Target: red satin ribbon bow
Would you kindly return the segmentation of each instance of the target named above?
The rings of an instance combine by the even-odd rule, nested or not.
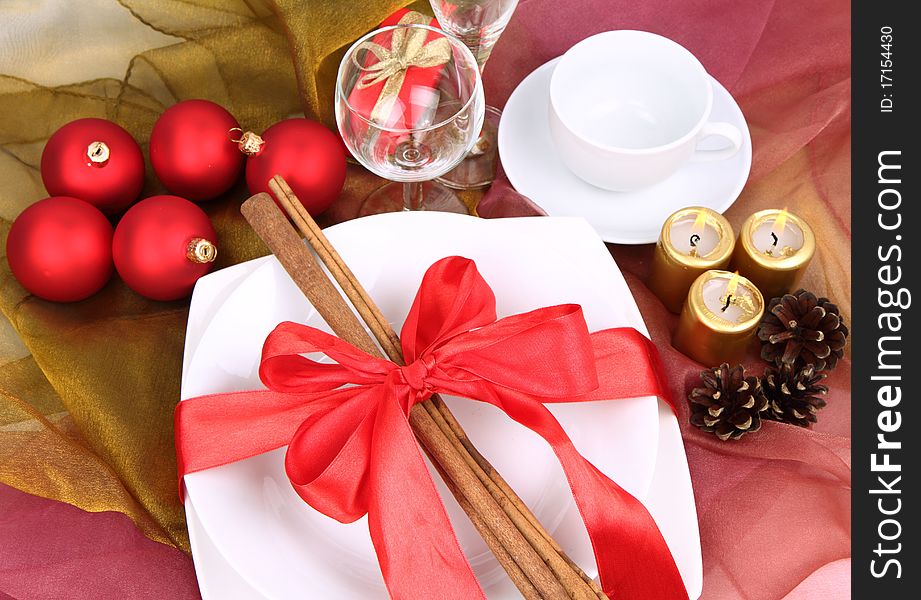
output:
[[[669,398],[656,351],[650,341],[631,327],[589,333],[579,305],[552,306],[497,320],[494,293],[469,259],[449,256],[428,269],[401,332],[404,366],[371,356],[333,336],[310,327],[289,322],[280,323],[265,341],[259,375],[268,390],[209,395],[180,402],[176,414],[177,453],[181,475],[247,458],[288,444],[285,469],[297,493],[315,509],[341,522],[352,522],[367,514],[371,536],[389,592],[395,599],[485,598],[461,550],[406,417],[413,405],[438,392],[491,403],[548,440],[559,458],[592,542],[603,588],[612,598],[652,600],[688,598],[677,567],[656,525],[644,506],[582,457],[544,403],[612,399],[652,395]],[[337,364],[320,363],[302,355],[320,352]]]

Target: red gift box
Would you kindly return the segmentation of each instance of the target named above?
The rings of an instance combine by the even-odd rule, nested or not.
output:
[[[444,64],[426,67],[410,66],[405,69],[405,76],[395,72],[388,78],[379,78],[388,71],[378,71],[374,67],[382,62],[380,56],[370,49],[366,54],[364,65],[367,73],[353,89],[348,98],[349,105],[363,117],[379,126],[391,129],[409,129],[423,127],[430,122],[438,104],[439,96],[438,85]],[[386,53],[399,52],[409,36],[422,34],[405,30],[391,30],[374,36],[371,41]],[[400,9],[382,22],[380,27],[385,27],[403,24],[425,24],[435,28],[439,27],[437,20],[407,9]],[[402,81],[397,94],[392,98],[384,89],[398,83],[402,76]],[[426,32],[425,45],[441,38],[436,32]],[[370,85],[362,86],[361,81],[372,81],[376,78],[382,79]]]

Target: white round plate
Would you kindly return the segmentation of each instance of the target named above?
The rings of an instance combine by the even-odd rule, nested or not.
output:
[[[489,221],[442,213],[395,213],[356,220],[326,230],[329,237],[392,322],[400,327],[425,269],[441,257],[457,254],[474,259],[496,293],[500,316],[565,302],[581,303],[591,330],[627,325],[646,331],[630,292],[605,247],[582,219],[510,219]],[[274,600],[306,597],[320,598],[387,597],[364,519],[345,526],[313,510],[296,495],[284,474],[282,448],[244,461],[187,476],[188,503],[194,504],[202,531],[230,568],[263,597]],[[325,327],[277,262],[270,257],[226,269],[200,280],[192,300],[182,391],[183,399],[203,394],[260,387],[256,370],[263,340],[279,320],[294,320]],[[561,469],[543,439],[514,423],[490,404],[451,398],[446,399],[476,444],[502,473],[568,553],[590,573],[594,571],[593,554]],[[644,498],[652,482],[658,447],[659,415],[655,397],[550,406],[582,453],[637,497]],[[448,492],[436,478],[454,528],[479,580],[490,598],[515,598],[518,594]],[[212,279],[230,291],[217,296],[206,293]]]
[[[743,144],[739,152],[729,159],[712,162],[690,162],[669,178],[653,186],[633,192],[613,192],[596,187],[577,177],[561,162],[551,137],[548,120],[549,85],[558,58],[541,66],[524,79],[509,98],[503,111],[498,134],[499,154],[505,173],[516,190],[530,199],[552,216],[579,216],[587,219],[605,242],[624,244],[654,243],[658,238],[662,224],[671,213],[685,206],[706,206],[721,213],[728,209],[741,193],[750,172],[752,155],[751,138],[744,116],[729,92],[717,80],[710,78],[715,92],[711,121],[727,121],[739,127],[743,134]],[[721,143],[714,140],[704,140],[699,147],[709,149]]]

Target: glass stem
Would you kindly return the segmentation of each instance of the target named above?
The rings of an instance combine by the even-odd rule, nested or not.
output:
[[[407,182],[403,184],[403,193],[404,211],[419,211],[423,210],[423,182]]]
[[[474,155],[482,152],[482,147],[485,142],[484,136],[485,126],[485,118],[484,120],[484,124],[480,131],[475,145],[469,154]],[[475,53],[479,70],[481,75],[483,74],[488,56],[481,59],[479,54]]]

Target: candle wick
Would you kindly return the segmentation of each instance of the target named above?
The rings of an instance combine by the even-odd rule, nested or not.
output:
[[[724,306],[722,307],[721,312],[725,312],[728,308],[732,302],[733,295],[732,294],[728,294],[726,298],[726,302]]]
[[[693,234],[690,238],[690,243],[691,247],[695,247],[697,246],[697,242],[700,240],[701,236],[697,234]]]
[[[772,231],[770,234],[773,239],[773,241],[772,246],[776,247],[779,241],[779,239],[777,235]]]

